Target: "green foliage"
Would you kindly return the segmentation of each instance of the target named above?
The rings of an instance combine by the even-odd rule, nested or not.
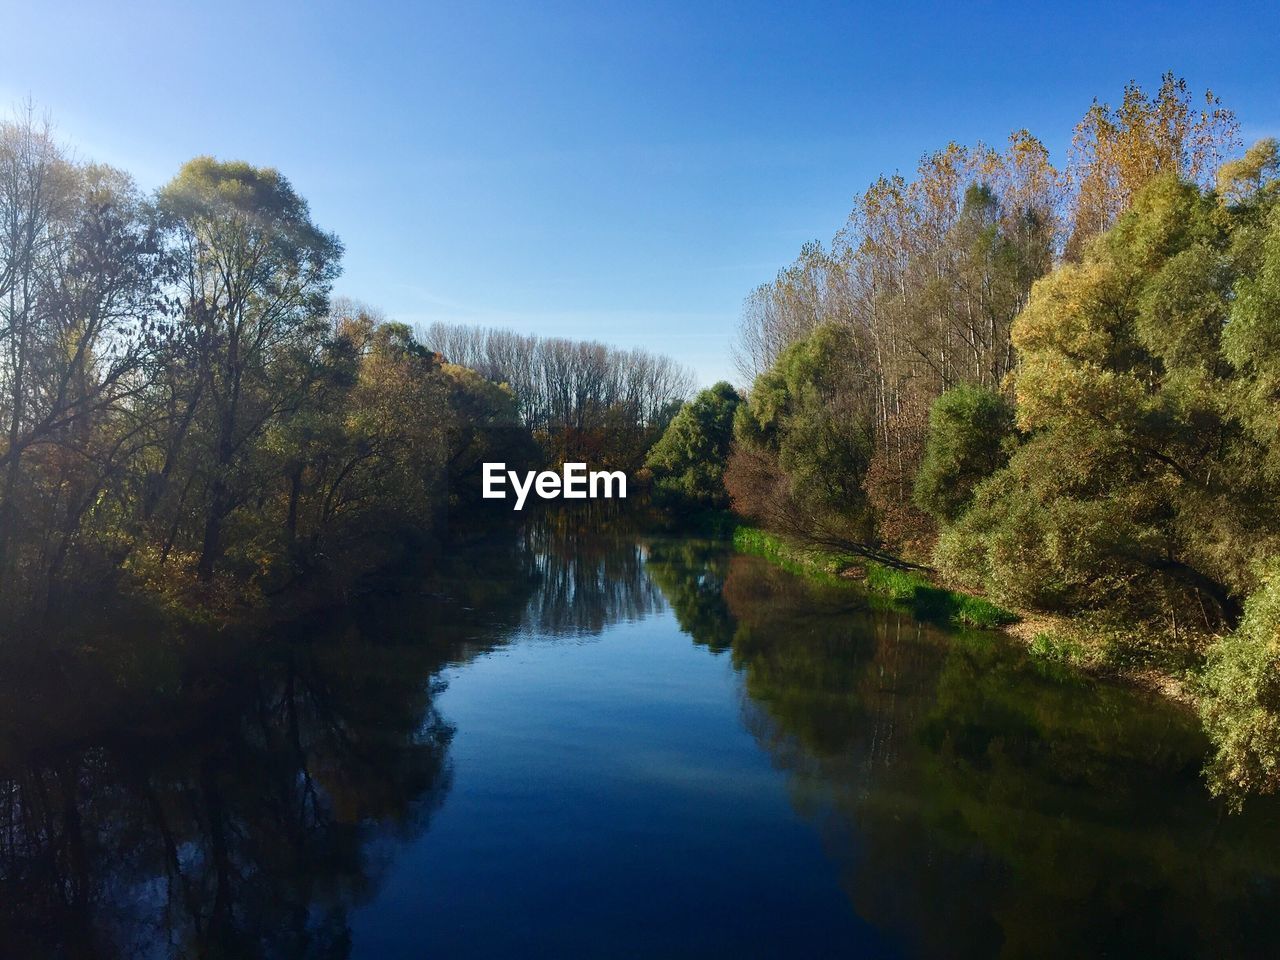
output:
[[[790,573],[827,583],[838,583],[840,572],[849,566],[852,558],[814,548],[800,547],[790,543],[780,537],[754,527],[739,525],[733,532],[732,540],[735,549],[741,552],[763,557]]]
[[[851,328],[835,323],[823,325],[782,352],[774,366],[758,377],[746,401],[738,407],[733,430],[738,448],[725,480],[737,511],[771,529],[795,537],[809,537],[817,544],[857,551],[874,548],[874,520],[863,485],[873,448],[874,422],[865,393],[857,390],[857,342]]]
[[[1280,256],[1273,190],[1259,188],[1248,203],[1225,208],[1195,186],[1164,176],[1146,188],[1112,230],[1094,240],[1083,263],[1065,265],[1037,285],[1013,332],[1022,363],[1015,377],[1019,427],[1032,434],[1002,469],[976,487],[971,507],[941,536],[936,561],[952,577],[983,586],[998,602],[1075,612],[1089,610],[1189,639],[1233,622],[1241,597],[1255,587],[1257,562],[1280,547],[1280,493],[1271,369],[1280,370],[1280,340],[1269,334],[1274,307],[1272,281]]]
[[[1007,462],[1007,449],[1013,432],[1014,416],[1011,404],[1000,394],[977,386],[965,385],[946,391],[935,401],[930,411],[928,436],[922,463],[915,482],[914,501],[923,510],[940,520],[955,521],[970,503],[976,485]]]
[[[691,401],[683,405],[648,454],[646,464],[655,474],[655,491],[663,501],[690,507],[724,507],[728,505],[728,497],[723,485],[723,475],[733,438],[734,417],[742,398],[730,384],[722,381],[702,391]]]
[[[1074,637],[1052,631],[1041,631],[1034,636],[1028,646],[1029,651],[1035,656],[1048,660],[1061,662],[1078,666],[1088,665],[1088,656],[1084,644]]]
[[[737,439],[775,452],[779,465],[791,481],[795,498],[814,507],[835,512],[857,512],[861,496],[861,481],[870,458],[872,443],[869,421],[850,408],[852,398],[848,364],[853,355],[852,334],[842,325],[827,324],[786,349],[773,367],[759,377],[735,421]]]
[[[906,606],[920,619],[949,623],[983,629],[990,629],[1016,622],[1017,615],[980,597],[938,587],[923,574],[916,571],[903,570],[872,562],[867,564],[865,584],[869,590]]]
[[[1201,715],[1215,750],[1209,768],[1211,788],[1238,807],[1247,793],[1271,793],[1280,788],[1280,563],[1273,561],[1268,565],[1260,586],[1247,600],[1240,626],[1211,649],[1201,680]]]

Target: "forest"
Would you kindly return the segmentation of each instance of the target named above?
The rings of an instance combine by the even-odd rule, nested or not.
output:
[[[154,194],[143,193],[125,171],[74,159],[31,109],[0,129],[0,602],[9,621],[55,607],[65,592],[95,585],[160,594],[189,605],[218,608],[251,594],[278,590],[310,569],[386,562],[398,543],[435,538],[479,509],[481,465],[487,458],[531,466],[572,457],[635,468],[691,387],[691,375],[668,358],[585,343],[490,333],[472,342],[462,328],[435,327],[419,335],[368,306],[330,295],[344,254],[340,240],[314,222],[306,201],[277,170],[199,156]]]
[[[1095,100],[1075,128],[1067,164],[1057,169],[1041,141],[1020,129],[1002,147],[949,145],[923,157],[913,177],[883,176],[866,189],[831,244],[806,243],[796,260],[746,298],[736,356],[748,391],[718,384],[681,412],[650,458],[660,483],[705,503],[723,503],[788,549],[832,558],[835,565],[983,596],[1043,626],[1028,638],[1033,651],[1099,672],[1172,677],[1185,698],[1196,701],[1214,748],[1210,786],[1232,802],[1280,787],[1280,232],[1280,152],[1273,138],[1241,148],[1238,118],[1211,93],[1197,97],[1171,73],[1153,95],[1130,83],[1116,107]]]

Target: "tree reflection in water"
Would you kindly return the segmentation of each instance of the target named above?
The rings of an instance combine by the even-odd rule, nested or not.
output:
[[[383,579],[351,602],[259,631],[176,628],[157,610],[87,602],[31,636],[0,637],[0,954],[15,956],[124,957],[344,957],[350,951],[349,912],[376,894],[383,871],[399,846],[422,833],[449,787],[450,728],[434,707],[439,672],[526,633],[554,636],[597,634],[612,622],[645,616],[663,607],[661,592],[644,573],[643,550],[628,533],[601,536],[599,517],[548,514],[515,535],[458,551],[425,579],[414,573]]]
[[[1073,956],[1094,953],[1247,955],[1275,942],[1280,822],[1275,805],[1257,804],[1240,817],[1223,817],[1198,778],[1205,747],[1190,715],[1129,690],[1086,681],[1029,659],[995,637],[940,632],[892,610],[872,609],[854,590],[816,586],[710,543],[637,537],[596,517],[552,514],[515,536],[461,551],[427,577],[407,572],[342,605],[258,631],[176,630],[161,614],[79,605],[43,636],[12,637],[0,646],[0,952],[17,956],[338,958],[349,953],[351,911],[374,896],[400,846],[423,833],[450,786],[450,729],[435,707],[440,671],[523,635],[578,638],[670,607],[681,630],[714,655],[728,656],[739,679],[743,723],[789,781],[794,808],[818,827],[855,910],[911,955]]]
[[[609,624],[640,619],[664,608],[661,590],[651,580],[645,570],[643,548],[622,518],[606,523],[592,511],[565,511],[550,512],[524,530],[527,549],[536,559],[539,586],[530,599],[524,626],[531,632],[553,636],[601,633]]]
[[[1191,716],[1171,704],[1032,660],[997,637],[939,631],[892,610],[873,610],[851,590],[808,583],[755,559],[679,544],[652,550],[651,576],[661,585],[683,629],[714,650],[727,648],[742,679],[744,722],[779,767],[789,772],[794,807],[819,825],[831,856],[843,863],[847,891],[857,913],[883,929],[912,956],[1267,955],[1278,933],[1280,817],[1275,803],[1258,803],[1242,817],[1227,817],[1209,797],[1199,774],[1206,747]]]
[[[447,753],[452,732],[433,706],[439,667],[505,640],[522,619],[533,586],[533,560],[521,546],[468,553],[468,573],[425,589],[384,583],[381,592],[253,635],[171,629],[162,617],[98,611],[85,622],[62,621],[49,636],[5,642],[0,755],[0,952],[15,956],[123,957],[127,956],[342,957],[349,951],[348,912],[373,894],[396,845],[422,832],[449,785]]]

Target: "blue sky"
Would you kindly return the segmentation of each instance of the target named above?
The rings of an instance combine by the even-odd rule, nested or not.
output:
[[[792,259],[805,239],[830,239],[858,191],[883,171],[909,170],[921,154],[951,139],[1001,141],[1012,128],[1029,127],[1061,160],[1073,125],[1094,96],[1115,101],[1130,77],[1153,89],[1166,68],[1185,76],[1197,91],[1209,85],[1241,116],[1245,138],[1280,133],[1280,4],[1058,4],[1014,9],[1012,4],[661,3],[187,4],[170,2],[131,4],[6,3],[0,103],[8,108],[30,95],[81,156],[125,167],[148,189],[163,184],[186,158],[203,153],[278,167],[309,200],[317,222],[341,235],[348,252],[337,292],[363,299],[408,322],[462,321],[660,349],[693,366],[704,383],[732,373],[730,347],[743,297]]]

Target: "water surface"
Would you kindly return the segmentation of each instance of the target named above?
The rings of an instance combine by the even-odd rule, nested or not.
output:
[[[709,542],[591,533],[563,520],[457,554],[446,564],[249,638],[174,635],[159,622],[114,620],[58,645],[56,656],[7,660],[0,730],[0,947],[12,956],[485,957],[1270,955],[1280,929],[1280,820],[1269,802],[1230,818],[1208,797],[1198,775],[1205,749],[1191,716],[1165,703],[1030,660],[996,636],[947,632],[870,604],[853,589],[816,586]]]

